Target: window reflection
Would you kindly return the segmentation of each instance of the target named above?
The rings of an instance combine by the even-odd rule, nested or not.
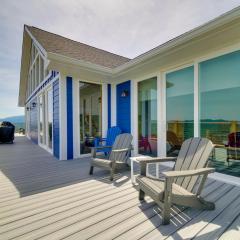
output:
[[[167,130],[167,156],[177,155],[184,140],[194,136],[194,124],[193,120],[194,116],[194,79],[194,70],[193,66],[166,74],[166,108]]]
[[[239,51],[200,63],[199,68],[200,92],[200,128],[201,136],[211,139],[216,145],[216,147],[212,157],[212,164],[219,172],[228,173],[236,176],[240,176],[240,162],[235,160],[240,160],[240,113],[239,109],[240,95],[240,51]]]
[[[48,90],[47,93],[48,110],[48,146],[51,150],[52,148],[52,133],[53,117],[53,99],[52,90]]]
[[[145,154],[155,156],[157,155],[157,78],[155,77],[150,79],[145,80],[138,83],[138,130],[139,154]]]
[[[42,93],[39,97],[39,138],[40,144],[45,144],[45,139],[44,135],[45,137],[44,130],[44,96]]]

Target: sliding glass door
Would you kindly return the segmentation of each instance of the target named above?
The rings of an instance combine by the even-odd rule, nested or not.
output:
[[[138,152],[141,154],[145,154],[153,156],[157,156],[157,78],[155,77],[139,82],[138,85]]]
[[[194,136],[194,70],[193,66],[182,69],[166,74],[166,111],[167,131],[166,135],[167,141],[167,156],[177,155],[184,140]]]
[[[80,100],[79,98],[80,110],[80,154],[86,154],[91,152],[91,147],[95,146],[94,145],[94,138],[102,136],[102,89],[101,85],[92,83],[80,82],[79,87],[79,92]]]
[[[240,50],[229,54],[205,61],[199,64],[199,79],[200,101],[200,135],[211,140],[216,146],[212,156],[212,163],[215,168],[216,166],[217,171],[237,176],[240,176],[240,109],[239,105],[240,101]]]
[[[38,98],[39,110],[39,144],[46,149],[51,152],[52,152],[52,147],[53,133],[52,135],[53,127],[52,129],[53,123],[53,99],[52,88],[48,88],[48,89],[44,91],[40,94]]]

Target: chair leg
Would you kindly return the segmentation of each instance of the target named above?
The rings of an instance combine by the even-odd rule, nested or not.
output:
[[[93,173],[93,171],[94,167],[92,165],[90,168],[89,175],[92,175]]]
[[[164,203],[164,204],[162,212],[162,216],[163,220],[162,221],[163,225],[166,225],[170,223],[170,204],[165,202]]]
[[[110,170],[110,179],[109,177],[110,181],[113,181],[114,177],[114,170],[112,170],[114,169]]]
[[[145,192],[143,190],[139,189],[139,199],[140,201],[144,200],[145,194]]]
[[[205,200],[201,197],[198,198],[202,205],[202,209],[207,210],[215,210],[215,204],[212,202],[207,201]]]

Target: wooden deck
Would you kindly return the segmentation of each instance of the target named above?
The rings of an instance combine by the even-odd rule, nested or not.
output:
[[[147,240],[154,239],[235,239],[240,239],[240,188],[238,187],[209,179],[203,193],[206,199],[216,202],[216,211],[202,211],[194,209],[184,209],[173,206],[171,224],[166,226],[162,225],[158,207],[148,197],[144,203],[138,203],[138,192],[132,186],[130,182],[129,173],[118,174],[117,179],[113,184],[109,182],[105,171],[97,170],[93,178],[88,176],[89,164],[89,159],[85,159],[70,161],[59,161],[43,150],[23,137],[17,137],[15,145],[0,145],[0,165],[1,169],[0,178],[0,239],[46,239],[50,240],[61,239],[99,239],[103,240],[110,239],[143,239]]]

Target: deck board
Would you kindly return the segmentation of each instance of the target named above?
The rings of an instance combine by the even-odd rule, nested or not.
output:
[[[49,239],[53,240],[66,239],[90,239],[94,240],[107,239],[129,240],[140,239],[148,240],[159,239],[237,239],[240,233],[239,225],[240,221],[240,187],[209,179],[202,194],[208,200],[216,202],[216,211],[205,211],[174,206],[171,210],[171,223],[165,226],[161,224],[161,211],[148,196],[145,202],[139,203],[138,198],[138,191],[131,185],[129,172],[118,173],[115,180],[112,184],[108,178],[108,171],[96,170],[93,176],[88,176],[89,164],[89,158],[79,159],[71,161],[59,161],[42,149],[25,138],[19,137],[14,145],[0,145],[0,165],[1,169],[0,176],[0,240],[13,239]],[[167,167],[160,167],[162,171]]]

